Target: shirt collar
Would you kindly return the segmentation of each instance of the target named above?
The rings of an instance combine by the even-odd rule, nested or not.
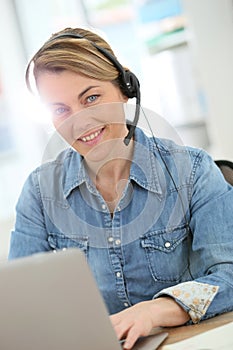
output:
[[[134,137],[135,145],[133,158],[130,173],[130,179],[134,180],[138,185],[144,188],[149,191],[162,195],[162,190],[159,179],[158,174],[158,170],[161,169],[157,158],[155,152],[156,149],[155,144],[152,139],[145,135],[142,129],[136,128]]]
[[[72,149],[70,149],[68,153],[64,162],[64,194],[67,198],[72,191],[72,190],[79,186],[83,183],[89,181],[89,178],[84,166],[83,158],[79,153]]]
[[[159,163],[155,155],[155,145],[152,139],[146,136],[142,130],[138,128],[136,128],[134,136],[135,145],[132,163],[130,171],[130,179],[136,182],[140,186],[161,196],[162,192],[157,169],[159,168],[158,163]],[[72,190],[79,186],[83,183],[86,182],[89,188],[95,193],[95,190],[85,169],[83,158],[80,154],[70,148],[64,160],[64,194],[67,199]]]

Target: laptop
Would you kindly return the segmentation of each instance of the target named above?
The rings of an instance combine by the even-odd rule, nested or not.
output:
[[[0,267],[0,345],[2,350],[98,350],[118,350],[122,349],[111,323],[106,307],[84,255],[80,250],[72,248],[64,251],[40,253],[27,257],[8,262]],[[155,350],[168,335],[164,331],[157,334],[139,339],[133,349],[138,350]]]

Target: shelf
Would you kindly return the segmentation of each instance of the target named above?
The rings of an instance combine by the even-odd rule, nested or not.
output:
[[[187,39],[185,33],[185,29],[183,28],[179,28],[171,32],[168,32],[162,33],[147,40],[146,39],[146,44],[149,50],[150,54],[154,54],[170,49],[172,49],[179,46],[187,45]]]

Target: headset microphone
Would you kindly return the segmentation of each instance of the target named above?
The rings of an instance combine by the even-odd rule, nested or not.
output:
[[[129,131],[125,138],[124,137],[124,142],[126,146],[128,145],[130,141],[134,134],[135,129],[137,125],[139,119],[140,109],[140,90],[139,92],[139,96],[136,97],[136,100],[135,113],[133,121],[130,123],[129,127]]]
[[[141,98],[140,93],[140,84],[135,74],[130,71],[124,69],[117,59],[109,52],[105,49],[97,45],[93,42],[81,35],[70,32],[67,32],[53,37],[46,42],[46,44],[57,39],[66,37],[70,38],[81,39],[86,39],[113,64],[119,73],[120,88],[124,95],[130,98],[136,98],[135,114],[133,120],[128,127],[129,131],[124,140],[125,145],[128,145],[133,135],[139,119],[140,109],[140,102]]]

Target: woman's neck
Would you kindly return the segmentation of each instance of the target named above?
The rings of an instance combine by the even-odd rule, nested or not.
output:
[[[88,172],[94,183],[102,179],[106,179],[110,178],[116,182],[124,178],[126,174],[129,175],[129,172],[133,155],[134,143],[132,139],[127,147],[123,142],[118,143],[114,149],[109,151],[108,156],[103,159],[96,161],[90,160],[85,157],[85,162]]]
[[[128,146],[123,145],[119,151],[115,152],[114,158],[112,156],[99,162],[90,162],[86,161],[86,165],[90,176],[93,182],[100,193],[108,205],[111,212],[113,212],[117,204],[121,197],[125,187],[128,181],[133,154],[133,139]]]

